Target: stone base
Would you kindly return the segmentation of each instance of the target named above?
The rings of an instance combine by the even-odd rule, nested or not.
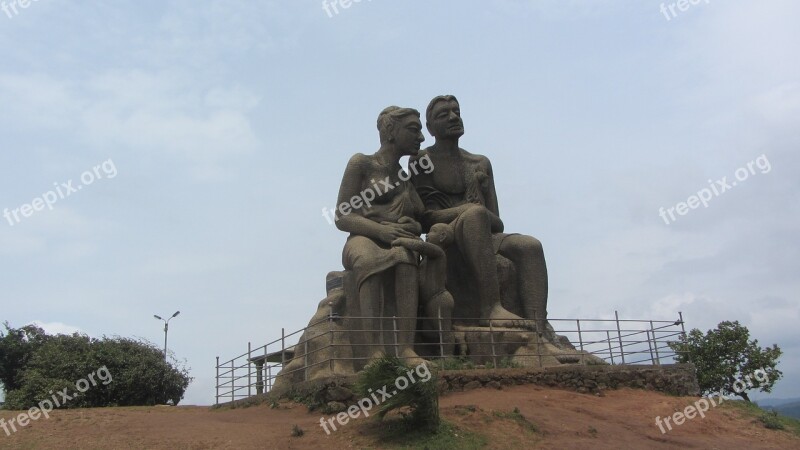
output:
[[[576,391],[580,393],[601,395],[603,391],[624,388],[651,390],[679,396],[695,396],[701,394],[695,373],[695,366],[691,364],[671,364],[655,366],[619,365],[565,365],[533,369],[528,368],[451,370],[436,370],[435,377],[440,394],[486,387],[501,389],[505,386],[529,384]],[[220,405],[237,407],[289,399],[302,402],[314,407],[327,408],[331,412],[337,412],[337,408],[354,404],[359,400],[353,390],[357,376],[325,378],[276,387],[269,393]]]
[[[601,365],[607,364],[604,360],[588,353],[576,350],[567,339],[556,335],[556,339],[550,340],[536,332],[511,328],[496,328],[454,325],[454,330],[457,346],[458,356],[467,358],[477,364],[485,364],[490,363],[501,366],[505,365],[535,368],[554,366],[566,364]]]

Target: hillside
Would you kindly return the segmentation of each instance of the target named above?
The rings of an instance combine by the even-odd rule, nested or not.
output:
[[[0,429],[0,449],[111,449],[134,448],[169,449],[202,449],[409,448],[476,448],[499,449],[530,448],[553,449],[588,448],[599,449],[638,448],[668,449],[693,447],[698,448],[800,449],[799,430],[767,430],[756,417],[757,411],[738,402],[726,402],[709,410],[704,418],[697,417],[662,434],[655,422],[655,416],[664,417],[693,404],[698,398],[667,396],[656,392],[626,389],[606,392],[600,396],[528,385],[452,393],[440,398],[441,415],[447,424],[439,436],[421,441],[413,432],[393,431],[391,424],[381,424],[369,419],[357,418],[327,435],[320,426],[321,414],[291,402],[234,409],[214,409],[203,407],[110,408],[57,411],[6,437]],[[0,417],[7,421],[16,414],[0,410]],[[292,437],[295,424],[302,430],[302,436]]]

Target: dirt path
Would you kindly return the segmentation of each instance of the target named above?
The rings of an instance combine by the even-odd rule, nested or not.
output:
[[[767,430],[761,424],[731,408],[711,408],[705,418],[695,417],[663,435],[653,421],[657,415],[663,417],[692,404],[697,398],[667,396],[652,392],[633,390],[609,391],[602,397],[531,386],[513,386],[502,390],[484,389],[449,394],[440,399],[441,415],[462,430],[485,435],[491,449],[537,448],[548,449],[690,448],[717,449],[757,448],[762,449],[800,449],[800,439],[786,432]],[[304,405],[285,403],[275,410],[265,405],[250,408],[213,410],[206,407],[105,408],[81,410],[54,411],[49,419],[40,419],[7,437],[0,428],[0,448],[25,449],[305,449],[380,448],[373,431],[381,425],[359,418],[327,436],[319,425],[320,412],[309,412]],[[514,419],[514,408],[540,430],[534,433],[525,423]],[[291,437],[293,426],[298,425],[305,433],[300,437]],[[16,415],[2,410],[0,417],[8,420]]]

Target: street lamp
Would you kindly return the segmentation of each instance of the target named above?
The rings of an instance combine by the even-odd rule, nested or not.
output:
[[[169,321],[173,318],[174,318],[180,314],[180,311],[176,311],[170,318],[166,319],[166,320],[161,317],[157,315],[153,315],[156,319],[164,321],[165,344],[164,345],[164,358],[166,362],[167,356],[167,343],[168,325]]]

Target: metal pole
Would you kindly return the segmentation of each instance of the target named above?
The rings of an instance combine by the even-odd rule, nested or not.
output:
[[[542,331],[539,326],[538,316],[537,311],[534,311],[533,314],[536,325],[537,339],[537,355],[539,363],[539,367],[541,368],[543,367],[541,349],[541,341],[543,336]]]
[[[490,333],[490,342],[492,355],[493,365],[494,363],[494,368],[498,368],[497,363],[495,350],[495,346],[493,334],[493,327],[491,319],[489,323]]]
[[[264,345],[264,367],[262,367],[262,369],[264,373],[264,378],[266,378],[266,382],[264,384],[266,390],[263,392],[269,392],[270,388],[269,379],[269,361],[267,361],[267,356],[269,353],[267,350],[267,346],[269,346],[269,344],[265,344],[267,345]]]
[[[285,365],[285,328],[281,328],[281,360],[282,370]]]
[[[398,341],[398,337],[397,335],[398,331],[397,326],[397,320],[396,316],[393,316],[393,325],[394,333],[393,331],[394,339],[394,347],[395,357],[399,357]]]
[[[658,340],[656,336],[656,331],[654,330],[654,326],[652,320],[650,322],[651,329],[651,333],[653,337],[653,346],[655,351],[656,359],[656,364],[660,366],[660,357],[658,349]]]
[[[438,320],[439,336],[440,354],[443,359],[445,357],[444,352],[443,339],[442,320],[441,311],[441,307],[439,307],[438,310]]]
[[[234,360],[231,360],[231,401],[234,402],[235,400],[235,365]]]
[[[164,358],[166,362],[167,360],[167,346],[168,326],[168,321],[165,321],[165,325],[164,330],[165,335],[164,354]]]
[[[611,344],[610,332],[608,331],[606,331],[607,335],[607,343],[608,341],[609,352],[611,360],[611,364],[614,365],[615,363],[614,364],[613,350]]]
[[[215,404],[218,405],[219,403],[219,356],[217,356],[216,359],[216,387]]]
[[[248,391],[248,397],[252,396],[252,381],[251,376],[252,370],[251,365],[252,353],[251,342],[248,342],[248,352],[247,369]]]
[[[584,349],[582,339],[581,329],[580,324],[580,320],[576,319],[578,334],[580,347],[581,353],[581,361],[583,364],[584,356]]]
[[[650,334],[650,330],[644,330],[646,331],[647,341],[651,358],[651,364],[653,365],[657,365],[655,361],[654,356],[652,344]]]
[[[617,326],[618,336],[619,343],[620,347],[622,363],[623,365],[625,364],[624,351],[624,350],[621,337],[621,330],[619,320],[618,311],[615,310],[616,326]]]
[[[328,317],[329,324],[330,342],[331,352],[330,350],[329,368],[332,373],[333,371],[334,360],[336,356],[334,340],[333,321],[333,309],[332,302],[329,302],[329,319]]]
[[[309,359],[308,354],[308,340],[307,338],[304,342],[304,380],[307,381],[309,372],[308,363]]]
[[[682,332],[682,336],[684,340],[685,341],[687,337],[686,334],[685,330],[685,326],[682,314],[683,313],[679,311],[679,318],[681,326]],[[691,362],[690,354],[687,353],[687,361]]]

